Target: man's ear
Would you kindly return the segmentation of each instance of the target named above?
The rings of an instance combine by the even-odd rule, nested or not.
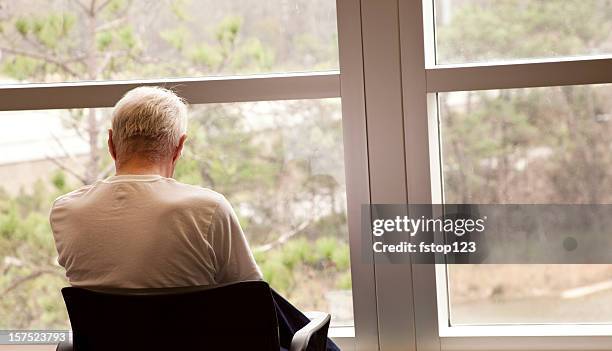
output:
[[[108,132],[108,146],[109,152],[114,160],[116,160],[116,152],[112,137],[112,129],[109,129]]]
[[[184,134],[180,137],[178,145],[173,156],[173,157],[172,161],[175,162],[182,156],[182,152],[184,148],[184,144],[187,137],[187,136],[188,135]]]

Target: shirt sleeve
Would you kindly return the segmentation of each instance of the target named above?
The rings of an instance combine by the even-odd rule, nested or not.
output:
[[[213,216],[209,235],[209,239],[215,254],[217,271],[215,275],[215,279],[218,284],[249,280],[262,280],[262,275],[255,261],[237,217],[229,202],[224,198],[222,198]]]
[[[56,208],[56,204],[59,198],[52,203],[51,208],[48,215],[48,219],[55,243],[56,251],[58,254],[57,261],[60,266],[65,268],[65,261],[62,254],[63,251],[61,242],[59,241],[60,237],[57,235],[58,231],[56,222],[57,214]]]

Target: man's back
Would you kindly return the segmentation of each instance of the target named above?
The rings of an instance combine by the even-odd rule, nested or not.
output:
[[[184,184],[156,175],[121,175],[76,190],[57,199],[51,211],[50,219],[59,255],[58,262],[66,268],[66,274],[71,284],[77,286],[96,286],[133,288],[202,285],[257,279],[262,279],[232,208],[223,196],[211,190]]]

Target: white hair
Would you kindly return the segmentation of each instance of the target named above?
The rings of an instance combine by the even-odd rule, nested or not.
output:
[[[187,106],[183,100],[170,90],[159,87],[151,87],[143,86],[129,91],[121,98],[115,106],[112,115],[112,138],[117,158],[123,160],[131,158],[136,153],[155,161],[170,155],[177,146],[182,135],[186,133],[187,125]]]

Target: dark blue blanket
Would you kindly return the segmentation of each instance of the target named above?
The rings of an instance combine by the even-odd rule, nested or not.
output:
[[[271,288],[276,310],[277,318],[279,326],[279,332],[281,351],[289,350],[293,335],[300,329],[310,322],[308,318],[278,293]],[[327,351],[340,351],[340,348],[332,341],[328,337],[326,347]]]

